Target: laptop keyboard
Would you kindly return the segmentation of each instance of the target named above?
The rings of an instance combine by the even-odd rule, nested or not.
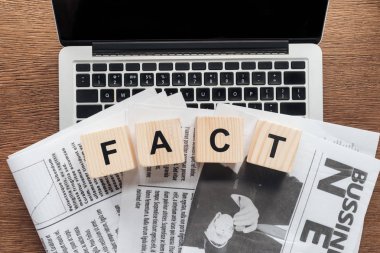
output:
[[[80,63],[74,63],[76,87],[76,116],[79,121],[113,105],[150,87],[155,87],[158,92],[165,92],[169,95],[181,92],[183,95],[188,107],[195,108],[214,109],[216,103],[229,103],[235,105],[285,114],[303,116],[307,115],[307,61],[301,60],[283,60],[279,61],[267,60],[253,60],[251,61],[214,61],[172,62],[144,62]]]

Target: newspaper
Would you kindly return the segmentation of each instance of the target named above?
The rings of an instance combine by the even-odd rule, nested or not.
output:
[[[95,179],[89,178],[86,168],[80,138],[81,134],[119,126],[127,124],[126,113],[132,104],[140,103],[157,104],[170,106],[174,99],[169,99],[163,94],[159,95],[153,90],[148,90],[126,100],[78,124],[66,129],[35,144],[28,148],[9,156],[8,163],[46,252],[116,252],[117,242],[117,234],[120,210],[121,174]],[[183,105],[180,102],[177,106]]]
[[[184,177],[182,181],[178,181],[178,177],[173,178],[171,173],[175,167],[159,168],[140,168],[136,171],[125,173],[123,179],[123,188],[121,210],[121,217],[119,225],[118,253],[153,252],[181,252],[181,247],[183,243],[183,238],[191,203],[191,196],[194,192],[202,166],[188,160],[193,154],[194,150],[188,147],[192,141],[190,133],[185,140],[185,152],[187,160],[185,169],[185,164],[181,165],[184,171],[192,171],[198,175],[188,178]],[[377,142],[379,135],[376,133],[324,123],[307,119],[284,116],[289,122],[295,120],[301,129],[308,130],[315,135],[335,141],[339,139],[333,136],[338,134],[340,142],[354,147],[361,152],[374,156],[377,146]],[[137,113],[129,114],[129,122],[149,120],[153,115],[166,115],[172,118],[180,117],[182,121],[187,121],[190,127],[193,123],[200,110],[177,108],[168,109],[145,107],[140,107]],[[203,234],[203,231],[195,231],[191,233]],[[139,119],[130,119],[139,115]],[[333,148],[337,145],[328,144]],[[235,115],[240,113],[237,110]],[[368,143],[366,146],[361,143]],[[345,151],[345,148],[340,148]]]
[[[128,120],[133,127],[135,123],[154,120],[179,118],[182,126],[184,142],[185,163],[166,166],[141,168],[124,173],[123,182],[122,205],[122,209],[119,227],[118,252],[132,253],[135,252],[179,252],[179,248],[183,241],[186,223],[191,201],[199,175],[199,168],[203,165],[195,163],[193,154],[194,130],[195,116],[210,116],[214,112],[210,110],[203,110],[179,108],[171,108],[173,109],[145,106],[135,106],[128,115]],[[130,127],[130,131],[134,144],[134,128]]]
[[[375,157],[378,145],[380,134],[374,132],[361,130],[359,133],[356,129],[349,127],[342,127],[339,125],[310,119],[306,119],[299,117],[294,117],[258,110],[253,110],[241,107],[231,106],[227,104],[219,104],[216,111],[216,114],[220,113],[225,114],[231,113],[242,114],[243,117],[246,114],[263,119],[303,130],[323,139],[330,141],[338,145]],[[357,242],[357,246],[355,252],[359,252],[360,242],[361,235]]]
[[[207,164],[203,167],[191,207],[182,253],[235,252],[247,253],[252,251],[273,253],[302,252],[327,252],[332,253],[357,251],[357,243],[360,237],[365,215],[377,178],[380,167],[380,161],[369,156],[334,144],[310,134],[304,128],[292,172],[287,174],[244,162],[236,165]],[[264,117],[255,117],[251,113],[241,114],[245,118],[247,127],[245,133],[246,146],[248,146],[252,136],[252,130],[257,120]],[[218,115],[239,115],[239,109],[223,105],[219,110]],[[354,143],[356,147],[361,145]]]

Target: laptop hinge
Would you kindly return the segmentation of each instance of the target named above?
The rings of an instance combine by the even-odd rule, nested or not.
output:
[[[286,40],[263,40],[259,41],[178,41],[174,42],[170,41],[150,42],[92,42],[92,54],[95,56],[110,55],[150,55],[154,54],[165,55],[202,54],[288,54],[289,48],[289,42]]]

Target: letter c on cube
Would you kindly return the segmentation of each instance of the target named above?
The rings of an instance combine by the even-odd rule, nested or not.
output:
[[[195,151],[195,158],[196,162],[202,162],[235,163],[240,162],[244,159],[243,154],[244,123],[244,119],[240,117],[197,117],[196,122]]]

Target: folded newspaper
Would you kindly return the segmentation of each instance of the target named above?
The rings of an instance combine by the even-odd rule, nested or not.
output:
[[[151,89],[130,98],[73,126],[63,130],[21,151],[9,156],[8,164],[24,200],[33,222],[46,252],[116,252],[118,227],[120,208],[121,174],[95,179],[89,178],[86,167],[82,147],[80,143],[80,134],[116,127],[127,124],[126,113],[131,104],[145,103],[153,105],[181,106],[183,99],[166,97],[164,94],[158,95]]]
[[[259,252],[292,252],[304,252],[309,249],[318,252],[357,252],[365,213],[377,176],[379,165],[378,161],[370,157],[375,155],[379,137],[376,133],[305,119],[279,115],[229,106],[219,106],[216,112],[209,110],[185,109],[184,100],[178,96],[167,97],[163,94],[158,95],[151,89],[137,95],[10,156],[8,163],[46,252],[180,252],[184,244],[182,252],[248,252],[243,248],[231,248],[239,242],[236,237],[251,241],[250,237],[259,233],[266,239],[268,245],[251,245]],[[293,201],[279,200],[285,191],[273,187],[267,198],[270,203],[270,193],[279,198],[277,209],[283,206],[283,213],[278,218],[264,219],[265,214],[277,216],[276,209],[270,210],[262,209],[263,203],[250,194],[251,190],[245,191],[244,183],[251,179],[244,171],[248,171],[246,164],[232,165],[208,164],[204,167],[194,162],[194,121],[196,116],[211,115],[215,113],[224,115],[239,114],[246,119],[247,128],[254,126],[256,119],[268,119],[304,130],[301,153],[296,161],[299,168],[283,180],[296,182],[288,195]],[[82,134],[128,124],[133,129],[134,122],[175,117],[181,118],[185,143],[186,160],[184,164],[151,168],[141,168],[125,173],[123,177],[123,189],[121,193],[121,174],[95,179],[88,177],[80,139]],[[210,199],[205,209],[194,207],[194,203],[202,203],[220,182],[218,178],[225,170],[229,176],[225,187],[234,190],[228,198],[227,188],[219,192],[217,199]],[[249,206],[257,215],[257,224],[236,224],[236,214],[243,211],[245,206]],[[267,185],[252,179],[251,188],[260,187],[268,189]],[[205,184],[204,174],[210,176],[210,184]],[[343,148],[321,139],[328,140],[347,147]],[[241,183],[231,187],[232,178]],[[213,168],[221,168],[220,173],[212,173]],[[264,251],[265,247],[273,247],[273,251]],[[199,226],[200,230],[192,231],[193,226]],[[212,206],[223,205],[220,209]],[[219,229],[223,231],[220,239]],[[271,176],[262,176],[268,180]],[[205,217],[211,216],[208,222]]]
[[[247,167],[246,163],[233,166],[217,164],[206,164],[202,171],[202,165],[194,162],[194,150],[191,146],[192,135],[185,132],[193,133],[195,118],[205,113],[201,110],[178,108],[164,108],[144,106],[135,106],[128,115],[129,122],[137,122],[159,117],[180,118],[184,129],[186,162],[179,166],[169,166],[149,168],[141,168],[124,174],[118,246],[118,252],[205,252],[304,252],[311,249],[315,252],[327,252],[326,245],[332,245],[329,252],[334,252],[333,246],[337,244],[338,250],[343,244],[344,250],[335,252],[357,252],[365,213],[380,167],[379,161],[369,156],[375,156],[379,134],[306,119],[281,116],[260,111],[255,117],[256,111],[227,105],[220,105],[215,114],[241,116],[246,119],[246,140],[250,140],[250,135],[257,119],[269,119],[280,123],[291,122],[290,126],[299,128],[305,132],[296,164],[298,168],[289,176],[254,166]],[[325,194],[315,189],[315,183],[326,177],[332,188],[347,190],[349,179],[356,180],[355,176],[347,177],[349,171],[356,173],[362,171],[368,175],[360,193],[360,201],[353,205],[361,204],[353,210],[340,214],[343,204],[336,200],[342,198],[327,192],[334,192],[327,186]],[[257,226],[245,229],[234,224],[234,219],[241,207],[246,205],[252,207],[241,212],[258,217]],[[314,244],[318,235],[319,227],[311,227],[308,234],[301,225],[306,225],[306,220],[321,224],[326,228],[330,226],[331,242]],[[347,224],[343,229],[350,229],[344,244],[334,236],[340,231],[334,229],[343,215],[355,215],[355,221],[344,217],[342,225]],[[255,200],[253,196],[257,190],[253,189],[255,184],[263,187],[264,181],[260,182],[247,172],[262,175],[262,179],[271,182],[265,185],[266,192]],[[344,169],[354,167],[340,174],[341,164]],[[303,238],[298,240],[298,233],[304,231]],[[321,211],[315,211],[315,205],[323,207]],[[249,238],[259,233],[263,238]],[[265,219],[265,214],[272,217],[272,221]],[[347,147],[367,154],[362,154],[348,149]],[[178,177],[179,170],[184,177]],[[281,185],[291,187],[281,189]],[[218,233],[211,228],[219,228]],[[261,245],[265,240],[269,245]],[[263,206],[262,201],[266,202],[265,210]],[[348,200],[342,199],[347,206]],[[338,143],[346,147],[339,146],[333,143]],[[249,244],[256,240],[256,245]],[[291,199],[283,198],[285,194]],[[221,238],[214,237],[221,234]],[[247,189],[248,184],[252,189]],[[195,195],[191,204],[194,191]],[[237,236],[240,240],[234,240]]]
[[[355,252],[369,201],[375,185],[380,167],[380,161],[360,153],[343,148],[312,135],[307,132],[303,132],[296,157],[293,172],[287,174],[247,163],[243,163],[232,167],[220,164],[207,164],[203,167],[192,203],[182,252],[274,252]],[[231,106],[224,105],[219,107],[217,115],[238,115],[239,111]],[[245,115],[240,111],[240,115],[246,119],[247,125],[254,126],[259,118],[247,113]],[[252,128],[246,127],[245,140],[251,140]]]

